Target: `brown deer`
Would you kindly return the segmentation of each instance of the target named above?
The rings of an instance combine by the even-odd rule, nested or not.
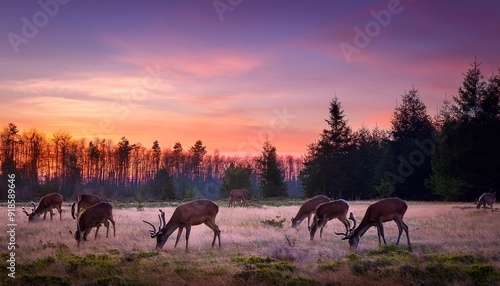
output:
[[[320,229],[320,239],[322,236],[323,228],[325,227],[328,221],[336,218],[344,224],[346,231],[346,233],[351,230],[350,228],[350,224],[347,218],[347,214],[349,209],[348,203],[343,199],[328,202],[318,205],[315,211],[313,222],[310,229],[310,240],[313,240],[316,232],[319,227]],[[351,212],[350,219],[354,221],[354,218]]]
[[[106,237],[108,237],[109,231],[109,220],[113,226],[113,236],[116,236],[115,227],[115,221],[113,220],[112,209],[113,209],[112,205],[107,202],[99,202],[89,208],[84,212],[80,215],[77,221],[77,229],[75,235],[78,245],[79,245],[82,238],[85,242],[92,228],[96,227],[95,240],[97,237],[98,233],[101,223],[105,225],[107,229]]]
[[[198,225],[203,223],[213,230],[214,234],[212,245],[213,248],[217,237],[218,237],[219,247],[221,246],[220,237],[220,231],[217,224],[215,222],[215,218],[218,212],[219,208],[217,204],[209,200],[195,200],[178,206],[173,213],[168,223],[165,223],[165,212],[160,210],[161,215],[158,215],[160,220],[160,225],[157,232],[156,229],[149,221],[142,220],[153,228],[150,232],[150,236],[157,239],[156,250],[158,250],[162,248],[172,233],[178,228],[179,228],[174,248],[176,247],[179,241],[181,235],[184,228],[186,228],[186,252],[188,249],[188,242],[191,229],[191,226]]]
[[[244,206],[247,205],[248,201],[248,191],[245,189],[234,189],[230,191],[229,196],[230,194],[229,207],[233,206],[231,205],[235,206],[235,202],[239,199],[241,199],[241,203],[240,206]]]
[[[323,195],[318,195],[304,202],[299,209],[295,217],[292,217],[291,222],[292,220],[292,228],[297,228],[302,221],[307,217],[307,224],[309,232],[310,230],[310,221],[311,217],[314,213],[315,210],[318,205],[326,202],[330,201],[329,198]]]
[[[95,204],[99,202],[101,202],[101,198],[99,196],[91,194],[82,194],[77,196],[77,202],[74,202],[71,207],[71,213],[73,218],[76,219],[79,215],[80,217],[80,212],[87,209]]]
[[[387,222],[393,220],[395,221],[398,227],[399,233],[396,245],[398,245],[403,231],[404,229],[407,239],[409,250],[412,251],[409,237],[408,226],[404,223],[403,218],[408,207],[405,201],[395,197],[384,199],[372,204],[368,207],[364,216],[358,227],[351,232],[343,234],[341,233],[335,233],[339,235],[344,235],[344,239],[348,239],[351,250],[356,250],[360,239],[363,235],[370,227],[375,226],[377,227],[377,232],[379,240],[379,245],[381,245],[380,237],[382,237],[384,244],[386,244],[384,233],[383,222]]]
[[[63,200],[63,196],[58,193],[51,193],[42,197],[39,202],[38,207],[32,201],[31,203],[33,207],[32,212],[28,213],[24,207],[22,209],[25,214],[29,217],[29,221],[36,220],[43,212],[44,216],[45,221],[47,212],[49,212],[52,221],[54,215],[53,208],[57,209],[60,215],[60,221],[62,218],[62,210],[61,208]]]
[[[490,205],[490,206],[493,211],[493,204],[496,200],[496,192],[492,193],[488,193],[484,192],[478,200],[477,202],[477,206],[478,210],[482,205],[484,209],[485,207],[486,209],[486,205]]]

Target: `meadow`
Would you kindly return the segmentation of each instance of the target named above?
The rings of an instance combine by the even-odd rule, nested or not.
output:
[[[289,201],[285,203],[252,201],[249,207],[227,208],[227,201],[219,201],[220,208],[216,221],[221,231],[222,248],[211,248],[213,232],[204,225],[192,227],[189,243],[189,252],[185,251],[185,234],[174,249],[175,231],[161,251],[155,251],[156,240],[149,237],[149,226],[141,221],[147,220],[158,226],[158,208],[166,211],[167,221],[175,208],[175,204],[154,203],[138,207],[134,204],[116,203],[113,215],[116,222],[116,237],[105,237],[106,229],[101,227],[98,238],[94,240],[94,229],[89,236],[89,240],[78,246],[70,231],[76,231],[76,222],[71,217],[69,203],[64,203],[62,221],[56,215],[53,222],[49,220],[30,223],[20,209],[21,203],[16,210],[16,279],[7,277],[8,237],[6,230],[7,206],[0,207],[1,216],[0,251],[3,263],[0,280],[0,285],[242,285],[498,285],[500,280],[500,209],[478,209],[471,203],[408,202],[409,207],[404,219],[409,229],[413,252],[408,251],[404,233],[399,246],[394,246],[398,235],[395,222],[384,223],[388,246],[379,247],[376,229],[371,227],[362,238],[357,252],[350,252],[348,242],[335,235],[333,231],[343,231],[343,225],[337,220],[329,221],[321,239],[318,232],[313,242],[309,238],[306,219],[297,229],[292,229],[290,220],[297,212],[301,201]],[[352,201],[349,206],[359,223],[370,201]]]

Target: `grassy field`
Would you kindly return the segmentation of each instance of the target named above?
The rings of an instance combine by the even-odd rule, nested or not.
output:
[[[29,223],[18,205],[17,214],[15,280],[7,276],[8,243],[7,226],[7,206],[0,207],[2,223],[0,237],[0,251],[4,265],[1,269],[0,285],[242,285],[482,285],[500,285],[500,210],[476,210],[473,204],[408,202],[409,207],[404,220],[409,226],[413,252],[409,254],[404,233],[400,246],[394,246],[398,234],[395,222],[384,223],[388,246],[379,247],[375,228],[371,228],[362,238],[357,253],[349,251],[348,244],[333,233],[344,229],[339,220],[329,221],[320,240],[318,232],[314,241],[310,241],[305,220],[297,229],[290,229],[290,219],[297,213],[299,201],[290,201],[278,207],[276,201],[265,204],[254,201],[249,208],[227,208],[227,202],[219,202],[220,208],[216,221],[221,229],[222,248],[210,248],[213,232],[204,225],[192,227],[188,252],[184,251],[185,239],[184,234],[178,247],[174,248],[176,232],[171,236],[162,250],[157,253],[154,249],[157,240],[149,238],[149,226],[141,221],[148,220],[158,225],[158,207],[167,211],[167,221],[176,206],[158,203],[144,205],[141,210],[132,204],[117,204],[113,214],[116,222],[116,237],[105,238],[105,228],[100,229],[98,239],[94,240],[94,229],[89,236],[90,240],[78,247],[69,230],[76,231],[76,222],[71,218],[69,204],[63,205],[63,218]],[[350,208],[359,222],[371,201],[350,202]]]

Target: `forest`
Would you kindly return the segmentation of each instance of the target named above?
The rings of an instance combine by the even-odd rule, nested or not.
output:
[[[71,130],[50,134],[34,129],[19,131],[15,123],[9,123],[0,130],[0,182],[6,182],[8,174],[16,174],[16,198],[27,200],[52,192],[60,192],[68,200],[83,192],[88,192],[112,199],[153,200],[187,200],[197,198],[224,199],[232,188],[248,188],[252,198],[273,197],[293,197],[304,198],[323,193],[331,198],[366,199],[394,196],[410,200],[445,200],[472,201],[485,191],[494,192],[500,188],[500,81],[500,70],[486,79],[480,68],[480,64],[475,60],[465,74],[457,95],[450,100],[445,99],[437,115],[430,116],[425,105],[420,99],[419,90],[413,86],[403,94],[393,113],[390,130],[361,128],[353,132],[337,96],[332,99],[328,108],[327,128],[322,131],[318,140],[308,145],[303,157],[281,156],[270,141],[264,142],[261,154],[251,157],[225,156],[216,151],[209,155],[201,139],[186,149],[179,141],[172,149],[162,148],[157,140],[150,147],[137,143],[131,143],[125,136],[117,143],[105,138],[85,139],[71,137]],[[6,184],[2,183],[0,187],[2,199],[7,199]]]

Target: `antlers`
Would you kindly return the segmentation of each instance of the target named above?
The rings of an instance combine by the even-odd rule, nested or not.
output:
[[[344,239],[349,237],[352,233],[356,227],[356,221],[354,217],[352,212],[351,212],[349,217],[348,219],[352,220],[354,225],[353,226],[353,227],[349,229],[349,230],[345,232],[347,233],[341,233],[335,232],[336,235],[343,235],[344,237]]]
[[[160,224],[157,232],[156,229],[154,226],[154,225],[147,221],[143,220],[143,222],[148,224],[154,229],[150,230],[150,235],[152,238],[158,235],[158,234],[164,227],[166,225],[165,220],[165,211],[164,213],[161,209],[159,210],[161,214],[158,215],[160,222]]]
[[[31,204],[33,207],[31,214],[27,212],[25,208],[23,207],[22,209],[24,213],[28,216],[29,216],[34,213],[34,212],[36,208],[36,206],[34,202],[31,202]]]

